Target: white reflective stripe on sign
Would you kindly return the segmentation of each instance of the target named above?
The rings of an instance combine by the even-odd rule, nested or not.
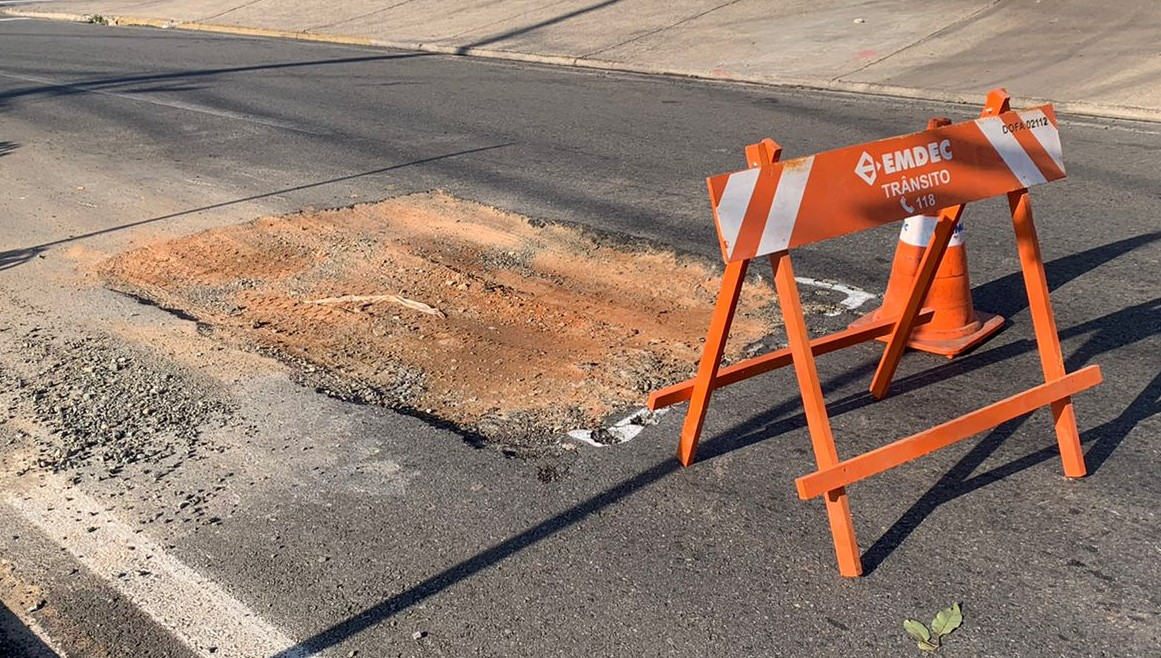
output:
[[[728,253],[732,254],[736,246],[737,239],[749,204],[761,170],[759,167],[729,175],[717,207],[717,213],[719,234],[727,246]]]
[[[1012,172],[1024,187],[1029,187],[1047,182],[1046,178],[1013,135],[1006,131],[1004,121],[999,117],[987,117],[977,120],[976,124]]]
[[[929,245],[938,221],[938,216],[922,215],[907,217],[903,222],[900,235],[900,241],[911,246],[925,247]],[[963,223],[959,222],[956,227],[949,241],[949,247],[955,247],[964,245],[963,228]]]
[[[1058,128],[1049,121],[1042,110],[1031,110],[1024,112],[1020,112],[1019,115],[1026,125],[1036,125],[1030,130],[1047,153],[1052,159],[1061,172],[1065,171],[1062,155],[1062,148]]]
[[[788,246],[799,211],[814,160],[814,155],[793,163],[794,165],[783,168],[766,221],[761,239],[755,255],[764,255],[784,251]]]

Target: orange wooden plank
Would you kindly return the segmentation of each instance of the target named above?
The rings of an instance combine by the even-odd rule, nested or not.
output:
[[[962,215],[964,208],[963,204],[941,210],[934,234],[923,255],[911,292],[900,316],[898,325],[891,334],[871,384],[870,391],[877,400],[886,396],[888,388],[897,368],[915,325],[915,319],[929,292],[956,225]]]
[[[1099,384],[1103,380],[1099,366],[1092,365],[1053,381],[1032,388],[989,406],[957,418],[932,428],[797,479],[796,482],[800,498],[809,499],[857,482],[984,431],[1015,418]]]
[[[758,357],[751,358],[721,369],[712,384],[714,390],[791,364],[792,358],[790,348],[783,348]],[[896,323],[897,318],[887,318],[873,322],[855,329],[848,329],[830,334],[811,341],[811,351],[816,357],[889,334]],[[696,379],[689,379],[658,390],[650,394],[647,405],[650,410],[657,410],[690,399]],[[934,311],[926,310],[916,317],[915,326],[929,322],[933,316]]]
[[[691,394],[691,403],[684,421],[678,452],[678,459],[685,466],[692,464],[713,389],[712,384],[717,377],[721,360],[749,261],[736,261],[727,264],[701,358],[698,371]]]
[[[781,145],[770,138],[765,138],[758,143],[749,145],[745,148],[745,159],[748,167],[758,167],[763,165],[772,164],[780,160],[782,149]]]
[[[1001,195],[1029,186],[1063,178],[1065,173],[1054,161],[1061,157],[1055,113],[1050,105],[1010,112],[1005,95],[999,112],[987,112],[979,119],[857,145],[711,177],[707,180],[725,261],[748,259],[825,240],[895,222],[914,214],[916,208],[945,208]],[[1036,138],[1016,137],[1021,144],[1038,145],[1029,158],[1038,175],[1017,175],[1000,151],[1007,148],[1003,136],[1031,130],[1041,131]],[[921,179],[932,183],[916,195],[908,182]],[[1038,138],[1041,134],[1053,147],[1051,154],[1044,151],[1047,145]],[[918,207],[917,198],[931,199]]]
[[[817,463],[823,469],[839,462],[837,453],[805,322],[801,302],[788,253],[782,252],[771,256],[774,277],[793,361]],[[826,506],[840,574],[847,577],[856,577],[862,574],[862,566],[846,492],[840,487],[826,491]]]
[[[1043,372],[1047,381],[1058,379],[1066,373],[1054,315],[1050,302],[1048,285],[1032,215],[1029,197],[1026,189],[1009,195],[1009,201],[1030,309]],[[1083,477],[1087,470],[1081,448],[1074,407],[1070,397],[1053,401],[1052,410],[1065,476],[1074,478]]]

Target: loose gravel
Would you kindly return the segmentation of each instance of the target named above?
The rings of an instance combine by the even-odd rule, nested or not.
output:
[[[62,339],[37,326],[16,338],[20,355],[13,370],[0,371],[0,386],[11,394],[7,418],[29,421],[16,426],[40,428],[32,434],[21,432],[37,448],[36,466],[53,472],[72,471],[79,477],[87,474],[99,479],[115,476],[128,465],[142,463],[156,466],[152,471],[158,479],[201,452],[218,449],[202,441],[204,427],[225,425],[235,407],[213,383],[178,368],[157,356],[104,337],[90,336]]]

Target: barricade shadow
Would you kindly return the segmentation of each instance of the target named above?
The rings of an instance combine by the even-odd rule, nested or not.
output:
[[[869,575],[940,505],[1046,461],[1059,459],[1059,451],[1054,440],[1040,450],[977,475],[971,476],[1008,438],[1015,434],[1029,417],[1025,416],[999,426],[986,435],[921,497],[863,555],[864,571]],[[1073,371],[1089,363],[1097,356],[1161,334],[1161,297],[1061,331],[1062,340],[1089,334],[1089,340],[1066,359],[1067,370]],[[1080,433],[1082,444],[1089,446],[1086,461],[1090,476],[1099,470],[1133,429],[1143,421],[1161,413],[1161,375],[1157,375],[1115,418]],[[755,444],[781,434],[805,428],[807,423],[796,395],[756,418],[704,443],[698,455],[706,460]],[[903,394],[921,389],[930,384],[999,363],[1035,350],[1035,342],[1029,339],[1010,343],[982,353],[971,354],[927,371],[899,379],[892,386],[892,394]],[[827,404],[831,419],[875,404],[870,393],[860,392]],[[869,360],[850,371],[823,383],[823,389],[839,387],[858,379],[869,379],[878,362]]]
[[[1092,338],[1066,359],[1066,367],[1071,371],[1085,365],[1097,355],[1161,334],[1161,320],[1154,300],[1061,330],[1058,335],[1064,340],[1093,333]],[[768,438],[775,429],[779,433],[805,427],[805,417],[801,412],[785,419],[786,414],[802,410],[800,399],[796,396],[743,424],[736,426],[703,444],[698,453],[702,459],[721,455]],[[1035,350],[1036,344],[1031,337],[982,351],[974,351],[925,371],[897,379],[891,384],[892,395],[898,395],[922,388],[932,383],[978,370]],[[1104,263],[1161,239],[1161,231],[1154,231],[1056,259],[1044,265],[1053,291]],[[994,302],[986,306],[987,310],[1009,317],[1028,307],[1021,273],[1017,272],[974,289],[975,296]],[[858,380],[869,380],[878,363],[869,360],[847,372],[823,382],[824,390],[838,388]],[[875,401],[868,393],[860,393],[827,403],[831,417],[863,408]]]
[[[1101,264],[1111,261],[1139,248],[1161,241],[1161,230],[1131,237],[1073,254],[1055,259],[1045,264],[1050,292],[1088,273]],[[1016,272],[973,288],[973,298],[977,307],[1008,318],[1028,307],[1021,271]]]
[[[7,656],[20,656],[24,658],[61,658],[58,654],[46,644],[38,635],[25,625],[18,615],[8,608],[4,603],[0,602],[0,655]]]
[[[49,247],[41,246],[18,249],[0,252],[0,272],[23,264],[31,260],[46,251]]]
[[[0,157],[7,155],[16,150],[20,146],[18,143],[7,141],[0,141]]]
[[[1047,461],[1058,460],[1060,453],[1055,443],[1008,463],[976,475],[972,475],[1007,439],[1017,432],[1028,417],[1022,417],[999,426],[981,440],[908,509],[862,556],[865,573],[869,575],[918,528],[921,523],[941,505],[1019,472]],[[1146,419],[1161,413],[1161,374],[1157,375],[1117,417],[1081,433],[1082,445],[1091,445],[1086,454],[1090,475],[1096,472],[1133,428]]]
[[[998,426],[982,439],[906,511],[862,556],[865,573],[870,575],[935,509],[947,502],[1046,461],[1060,458],[1055,441],[1035,452],[977,475],[972,475],[1029,417],[1024,416]],[[1088,338],[1065,358],[1066,369],[1072,372],[1092,362],[1097,356],[1161,335],[1161,297],[1060,330],[1061,340]],[[1089,474],[1097,473],[1133,429],[1143,421],[1161,413],[1161,374],[1153,378],[1114,418],[1081,433],[1081,442],[1088,447],[1086,458]],[[699,455],[705,460],[760,442],[777,435],[807,427],[797,395],[776,407],[704,443]],[[1028,337],[982,352],[974,352],[926,371],[895,380],[891,393],[903,394],[946,379],[978,370],[1036,350],[1035,341]],[[1161,239],[1160,231],[1118,241],[1046,263],[1046,271],[1054,289],[1092,270],[1096,266]],[[1028,306],[1019,272],[988,284],[991,298],[1007,301],[1000,313],[1009,316]],[[831,418],[872,405],[875,401],[868,393],[860,392],[829,403],[828,408]],[[878,363],[871,360],[823,383],[823,389],[838,388],[859,379],[870,378]]]
[[[427,599],[523,550],[568,528],[656,482],[679,469],[680,465],[674,458],[666,460],[488,549],[454,565],[397,595],[387,599],[276,654],[273,658],[293,658],[298,656],[318,654],[395,615],[421,603]]]
[[[0,271],[22,264],[53,247],[132,228],[261,199],[389,172],[405,168],[476,153],[514,146],[514,141],[438,155],[349,175],[281,189],[190,209],[103,229],[23,248],[0,252]]]

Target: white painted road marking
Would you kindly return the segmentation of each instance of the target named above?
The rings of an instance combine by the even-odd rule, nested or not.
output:
[[[43,487],[5,500],[11,508],[45,533],[48,538],[67,551],[93,573],[104,579],[142,611],[178,638],[199,656],[206,658],[249,658],[277,655],[307,658],[306,650],[291,650],[297,643],[259,617],[215,583],[199,574],[123,523],[90,498],[58,477],[49,475]]]
[[[566,436],[595,447],[607,447],[628,441],[635,437],[648,425],[655,425],[659,417],[669,410],[665,408],[650,412],[647,408],[642,408],[617,422],[613,425],[603,429],[617,441],[610,443],[601,443],[592,438],[593,430],[582,429],[569,431]]]
[[[832,281],[818,280],[806,277],[796,277],[795,279],[799,284],[830,290],[841,293],[847,296],[838,303],[848,310],[856,310],[868,301],[875,299],[877,296],[852,286]],[[841,311],[824,313],[828,316],[838,315]]]

